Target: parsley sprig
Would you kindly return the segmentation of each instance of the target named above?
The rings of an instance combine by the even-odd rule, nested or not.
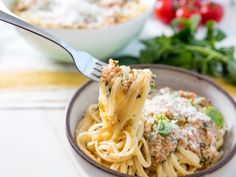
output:
[[[173,34],[169,36],[165,35],[158,36],[154,38],[143,40],[144,48],[142,49],[138,58],[134,57],[127,56],[123,56],[117,59],[122,63],[126,64],[147,63],[156,63],[176,66],[196,71],[203,74],[215,76],[224,78],[227,81],[231,83],[236,85],[236,60],[234,57],[234,47],[232,46],[224,47],[219,44],[222,40],[226,38],[226,34],[221,30],[216,27],[214,21],[209,21],[205,26],[206,30],[200,29],[203,31],[199,31],[204,35],[200,40],[197,36],[198,28],[200,17],[196,15],[188,19],[176,19],[172,21],[171,26]],[[179,29],[180,25],[184,28]]]

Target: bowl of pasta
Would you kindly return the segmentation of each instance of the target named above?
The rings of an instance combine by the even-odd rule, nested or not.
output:
[[[76,92],[69,104],[66,114],[66,133],[73,152],[77,161],[87,176],[119,176],[128,177],[132,176],[161,177],[166,177],[185,176],[194,177],[206,175],[222,176],[227,172],[229,175],[229,169],[233,167],[231,159],[235,155],[236,149],[236,121],[235,117],[236,113],[236,104],[232,98],[221,88],[208,79],[196,73],[173,67],[161,65],[138,65],[133,67],[119,66],[116,61],[110,60],[109,65],[103,69],[99,83],[93,81],[89,81]]]
[[[102,0],[52,0],[2,0],[3,5],[9,13],[13,13],[18,17],[59,37],[76,49],[88,52],[95,57],[102,60],[110,57],[120,51],[137,36],[138,36],[152,11],[155,1],[156,0],[116,0],[112,1]],[[63,62],[72,62],[71,57],[64,51],[50,42],[34,35],[28,33],[20,29],[16,29],[23,37],[27,41],[52,59]]]

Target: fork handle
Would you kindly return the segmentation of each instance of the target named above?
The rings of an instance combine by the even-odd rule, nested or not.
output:
[[[2,21],[18,27],[33,33],[50,41],[56,44],[66,50],[74,60],[73,53],[72,55],[73,51],[72,47],[71,47],[63,41],[54,36],[43,30],[28,23],[18,18],[8,14],[9,13],[6,13],[1,10],[0,11],[0,20]]]

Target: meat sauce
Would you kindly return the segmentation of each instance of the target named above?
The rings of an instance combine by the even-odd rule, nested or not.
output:
[[[171,153],[176,151],[178,147],[183,147],[187,150],[191,151],[200,157],[201,162],[203,166],[207,166],[216,161],[221,157],[222,153],[219,149],[223,142],[224,129],[217,127],[215,123],[211,119],[211,118],[204,113],[204,109],[208,106],[210,106],[210,102],[206,98],[198,96],[194,93],[180,90],[181,91],[173,91],[168,88],[162,88],[147,100],[146,100],[144,112],[145,113],[144,132],[144,136],[149,146],[152,159],[152,168],[156,168],[157,163],[165,161]],[[156,126],[157,124],[156,115],[161,115],[159,114],[163,115],[173,122],[172,129],[168,135],[164,136],[157,133]]]

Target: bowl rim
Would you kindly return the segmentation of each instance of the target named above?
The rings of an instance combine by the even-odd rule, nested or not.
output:
[[[151,13],[155,6],[156,2],[155,0],[150,0],[153,2],[148,3],[148,6],[146,10],[134,17],[119,23],[108,25],[108,26],[104,28],[105,27],[97,28],[80,28],[82,29],[76,28],[74,30],[74,28],[54,27],[50,28],[44,27],[42,27],[44,30],[51,31],[61,31],[66,32],[64,31],[72,32],[70,31],[87,32],[104,31],[113,29],[114,28],[119,28],[124,25],[131,23],[143,17],[149,15],[147,14]],[[20,17],[13,12],[12,8],[12,4],[13,4],[18,0],[12,0],[15,2],[11,3],[11,6],[7,6],[5,1],[2,2],[7,9],[8,10],[15,15],[20,18],[22,17]],[[40,26],[32,24],[33,25],[39,27],[40,27]]]
[[[89,80],[78,89],[73,96],[66,109],[66,132],[67,138],[70,144],[77,154],[83,159],[91,165],[102,171],[111,175],[119,176],[124,177],[136,177],[134,176],[133,176],[118,172],[110,169],[96,162],[85,154],[79,147],[76,143],[73,136],[71,131],[70,130],[70,117],[73,105],[76,100],[80,95],[83,90],[91,84],[95,82],[96,81],[90,80]],[[188,75],[190,75],[198,79],[198,80],[202,80],[208,84],[212,86],[219,91],[225,96],[227,97],[234,107],[236,110],[236,101],[221,87],[205,76],[204,76],[193,71],[191,71],[184,69],[171,66],[156,64],[141,64],[139,65],[133,65],[130,67],[135,68],[164,69],[173,71]],[[213,172],[217,170],[222,167],[232,159],[236,152],[236,143],[235,143],[229,153],[225,156],[218,162],[209,168],[205,169],[189,175],[184,176],[186,177],[199,177]]]

